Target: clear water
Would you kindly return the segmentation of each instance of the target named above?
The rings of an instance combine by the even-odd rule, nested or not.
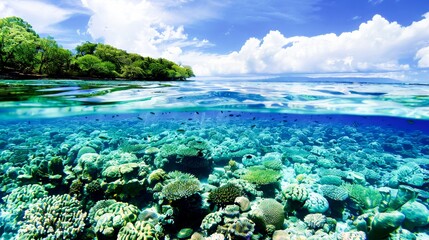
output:
[[[429,86],[390,83],[287,82],[275,80],[257,80],[165,82],[100,82],[64,81],[0,81],[0,196],[1,200],[0,239],[126,239],[137,239],[138,233],[156,236],[160,239],[181,237],[187,227],[207,237],[216,233],[232,239],[271,239],[273,231],[254,216],[265,199],[275,199],[283,208],[284,222],[276,230],[287,230],[291,239],[304,238],[347,239],[352,236],[373,239],[427,239],[429,210]],[[252,210],[229,212],[234,202],[219,203],[214,200],[214,190],[228,183],[235,184],[250,202]],[[199,179],[199,188],[191,193],[184,191],[172,196],[167,189],[180,179],[174,171],[192,174]],[[291,199],[287,192],[294,187],[313,196],[320,196],[330,207],[313,212],[308,199]],[[333,185],[335,190],[348,193],[347,199],[338,200],[324,189]],[[394,215],[397,229],[378,229],[389,224],[379,219]],[[254,169],[267,170],[259,181],[249,177]],[[114,209],[110,204],[94,207],[97,202],[112,199],[118,202]],[[213,215],[219,215],[219,222],[207,221]],[[158,178],[153,177],[161,168],[165,173]],[[319,212],[324,215],[311,215]]]

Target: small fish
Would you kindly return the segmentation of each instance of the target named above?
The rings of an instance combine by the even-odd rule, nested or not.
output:
[[[239,115],[236,115],[236,117],[241,117],[241,114],[237,114]]]
[[[254,125],[251,126],[252,129],[256,127],[255,123]]]
[[[223,113],[223,111],[220,112]]]
[[[199,114],[198,110],[197,112],[196,110],[196,114]]]
[[[295,122],[299,119],[294,119],[294,123]]]
[[[283,120],[283,122],[288,122],[288,120]]]
[[[154,115],[155,113],[154,112],[150,112],[150,114]]]
[[[189,121],[194,120],[192,118],[188,118]]]
[[[416,123],[412,120],[407,120],[408,124],[413,124]]]
[[[99,121],[99,119],[95,119],[95,121]]]
[[[235,116],[233,114],[229,114],[230,118],[231,117]]]
[[[177,129],[177,132],[182,133],[186,132],[185,131],[184,129]]]
[[[144,119],[138,116],[137,118],[140,120],[142,120]]]
[[[254,116],[252,120],[255,120],[257,118],[255,117]]]

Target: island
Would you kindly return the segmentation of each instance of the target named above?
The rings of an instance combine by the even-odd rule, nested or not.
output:
[[[174,80],[184,80],[195,76],[190,66],[182,66],[164,58],[157,58],[146,57],[133,53],[129,53],[125,51],[103,43],[97,43],[85,42],[77,46],[73,52],[62,47],[51,37],[41,37],[35,32],[30,24],[21,18],[17,17],[7,17],[5,18],[0,18],[0,78],[32,79],[37,78],[57,78],[90,79],[135,80],[169,81]]]

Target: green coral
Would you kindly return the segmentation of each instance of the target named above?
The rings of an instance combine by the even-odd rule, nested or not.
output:
[[[265,167],[261,166],[255,166],[247,168],[247,172],[241,178],[251,183],[257,184],[258,185],[266,185],[270,184],[275,183],[281,178],[281,176],[280,172],[272,169],[266,169]]]
[[[83,231],[85,224],[86,213],[82,212],[80,204],[78,200],[67,194],[62,195],[50,196],[39,199],[36,203],[30,205],[29,209],[25,213],[23,224],[18,232],[17,239],[47,239],[51,240],[58,239],[77,239],[79,233]]]
[[[243,191],[240,187],[236,185],[231,183],[228,183],[215,189],[209,193],[208,199],[209,201],[222,206],[230,204],[233,204],[236,198],[243,195]]]
[[[348,183],[341,186],[347,191],[347,192],[350,198],[358,204],[361,208],[366,209],[371,209],[377,207],[380,203],[382,199],[382,195],[375,189],[367,187],[357,184],[348,184]]]

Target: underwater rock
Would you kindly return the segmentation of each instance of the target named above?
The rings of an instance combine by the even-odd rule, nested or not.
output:
[[[403,227],[409,230],[413,230],[416,227],[421,227],[425,226],[429,224],[429,211],[427,207],[421,203],[416,201],[411,201],[406,203],[401,207],[400,212],[405,215],[405,220],[403,224]]]
[[[377,213],[374,217],[371,224],[371,229],[368,235],[368,239],[371,240],[375,240],[384,239],[388,237],[390,233],[391,233],[399,227],[400,227],[403,222],[405,218],[405,215],[398,211],[393,211],[391,212]]]
[[[190,228],[183,228],[176,234],[177,238],[182,239],[187,239],[192,235],[194,231]]]

